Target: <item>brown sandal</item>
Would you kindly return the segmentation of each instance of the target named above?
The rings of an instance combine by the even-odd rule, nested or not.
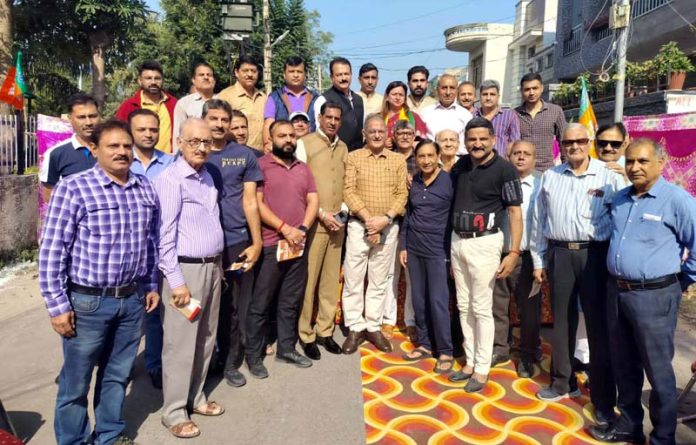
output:
[[[188,421],[167,427],[171,434],[178,438],[182,438],[185,439],[190,438],[194,438],[199,436],[201,432],[197,425],[192,421]],[[188,428],[188,432],[184,432],[187,430]]]
[[[222,415],[225,411],[225,409],[215,401],[208,401],[205,405],[193,409],[193,413],[205,416],[217,416]]]

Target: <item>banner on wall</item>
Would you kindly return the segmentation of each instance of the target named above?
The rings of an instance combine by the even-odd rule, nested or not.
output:
[[[38,154],[38,167],[41,172],[45,154],[49,149],[71,137],[73,133],[72,125],[67,121],[56,117],[39,114],[37,117],[37,127],[36,131]],[[39,225],[39,236],[40,234],[42,225],[46,212],[48,203],[44,201],[40,183],[38,189],[38,200],[40,224]]]

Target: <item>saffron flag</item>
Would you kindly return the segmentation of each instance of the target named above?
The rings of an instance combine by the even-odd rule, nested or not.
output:
[[[27,91],[27,87],[25,83],[21,64],[22,58],[22,54],[20,50],[17,54],[16,65],[10,68],[0,90],[0,101],[4,102],[19,110],[22,110],[24,105],[24,95]]]
[[[590,101],[584,77],[581,77],[582,88],[578,122],[587,128],[590,141],[590,156],[594,158],[598,158],[595,146],[595,135],[598,128],[597,120]]]

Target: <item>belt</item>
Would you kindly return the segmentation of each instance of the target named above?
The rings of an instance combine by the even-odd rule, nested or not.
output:
[[[489,230],[477,232],[464,232],[456,231],[455,229],[455,233],[461,238],[467,239],[476,238],[484,236],[499,233],[500,229],[496,227],[494,228]]]
[[[673,274],[654,279],[646,280],[626,280],[615,278],[617,287],[621,290],[627,291],[638,290],[652,290],[661,289],[678,282],[678,278],[676,274]]]
[[[548,240],[549,244],[552,246],[564,248],[570,250],[583,250],[594,246],[598,246],[609,242],[607,241],[566,241]]]
[[[178,256],[178,263],[197,264],[214,263],[219,261],[222,257],[221,254],[217,254],[217,255],[205,257],[198,257]]]
[[[115,287],[102,287],[104,288],[85,286],[70,282],[68,287],[70,291],[76,292],[89,295],[119,298],[127,297],[133,294],[138,288],[138,284],[134,282],[127,285]]]

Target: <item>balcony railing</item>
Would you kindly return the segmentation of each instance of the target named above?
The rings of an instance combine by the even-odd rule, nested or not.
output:
[[[582,42],[583,34],[582,25],[577,25],[572,29],[570,34],[563,42],[563,56],[570,54],[579,50]]]
[[[460,35],[477,34],[488,33],[488,25],[485,23],[477,23],[475,24],[460,25],[449,29],[445,31],[446,38],[449,39]]]
[[[653,11],[654,10],[669,3],[672,0],[634,0],[631,7],[632,8],[631,13],[632,17],[635,18],[639,17]]]

